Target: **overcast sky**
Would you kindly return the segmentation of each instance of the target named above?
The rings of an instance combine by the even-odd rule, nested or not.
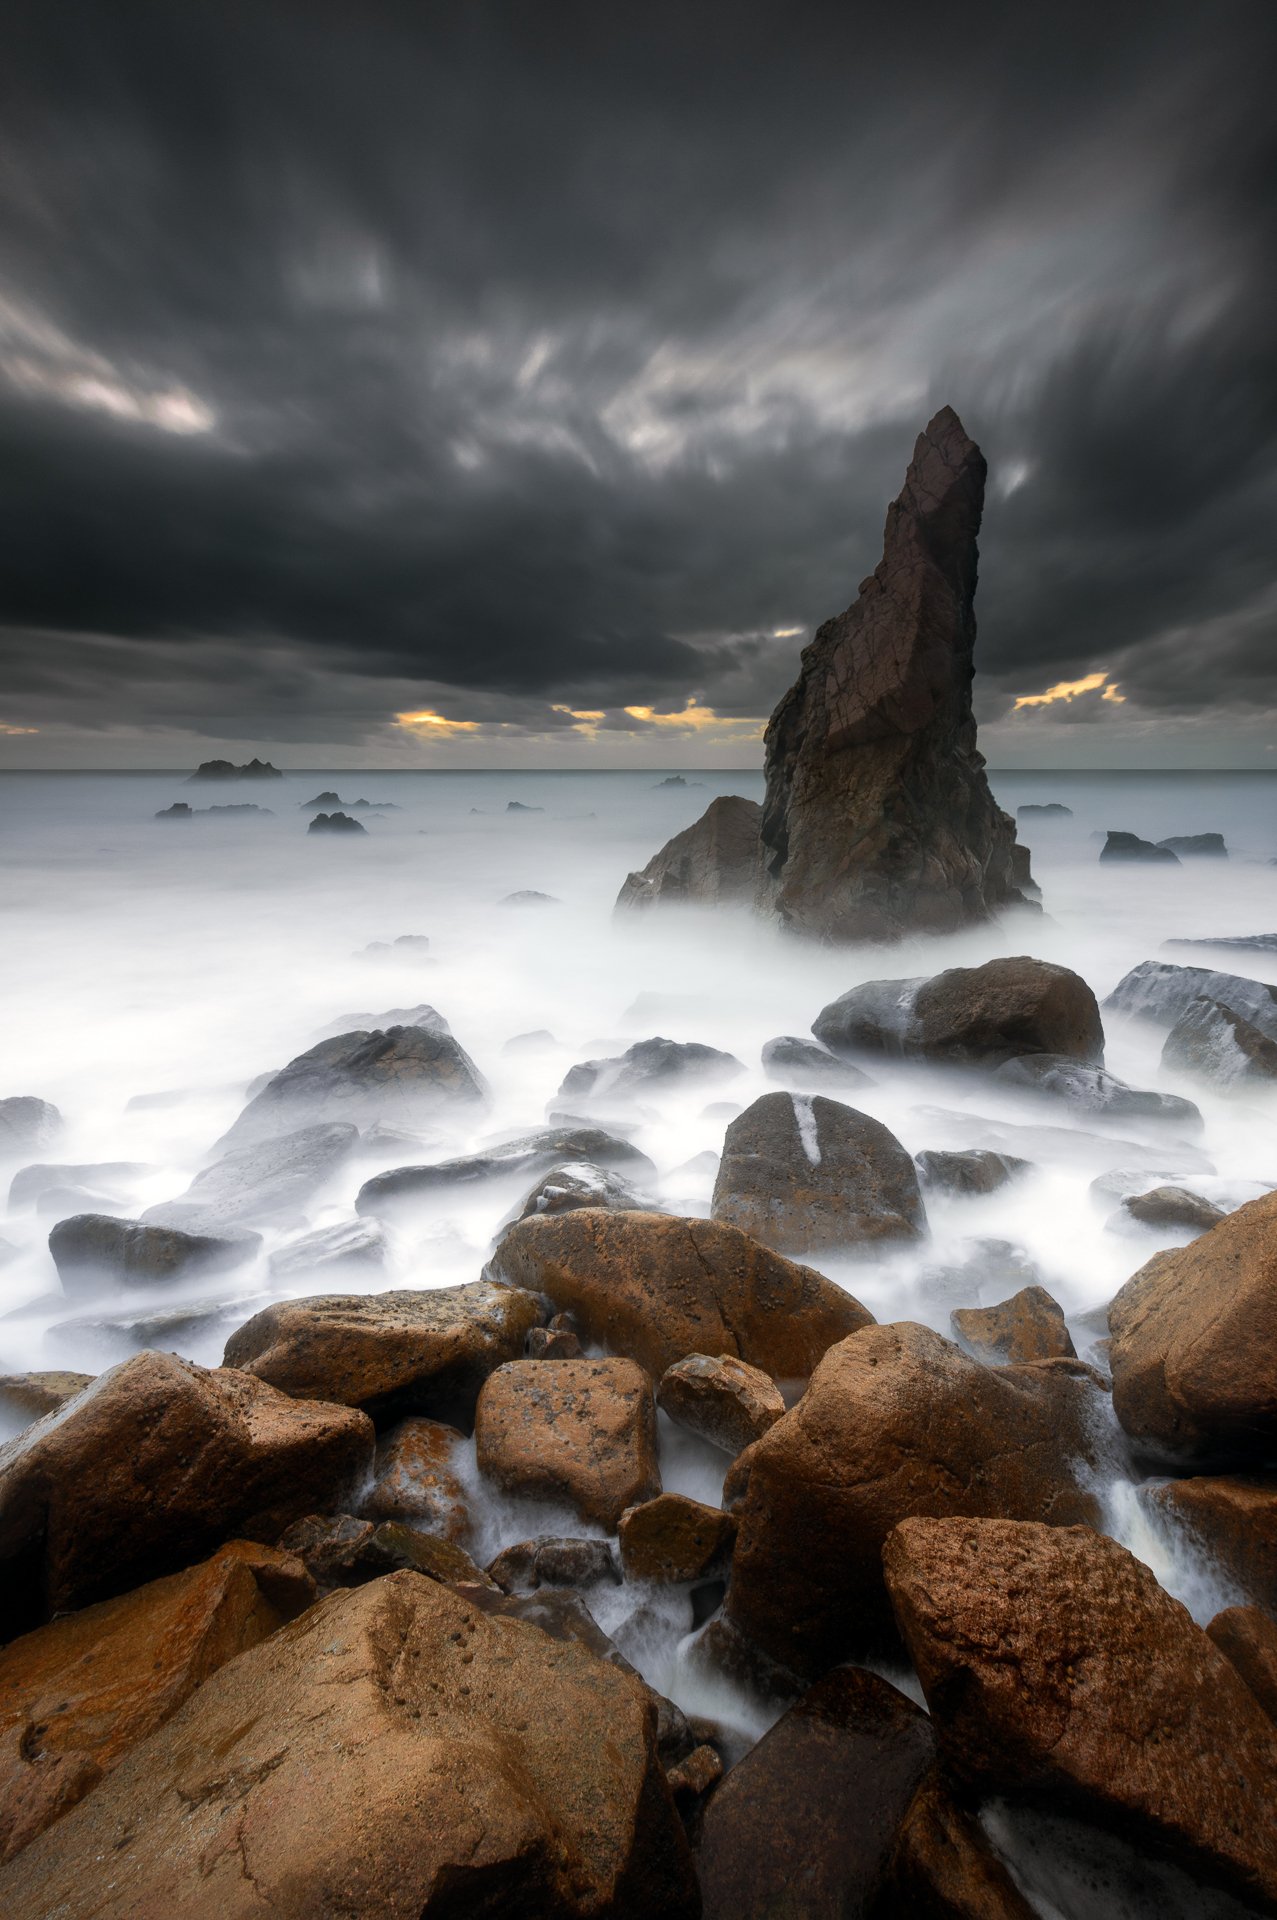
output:
[[[761,729],[817,623],[854,600],[919,429],[941,403],[953,404],[991,463],[977,603],[980,740],[993,765],[1273,765],[1277,758],[1277,192],[1272,95],[1277,7],[1265,4],[923,5],[449,3],[20,0],[8,9],[0,96],[0,765],[181,765],[222,752],[296,765],[758,765]]]

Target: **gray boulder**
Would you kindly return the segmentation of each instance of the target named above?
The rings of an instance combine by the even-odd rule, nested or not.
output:
[[[845,1088],[874,1085],[872,1078],[849,1061],[833,1053],[827,1048],[810,1040],[795,1036],[780,1036],[765,1043],[761,1055],[763,1070],[767,1077],[789,1087],[803,1090],[828,1086]]]
[[[1165,1040],[1161,1057],[1163,1068],[1184,1073],[1225,1090],[1241,1085],[1273,1085],[1277,1080],[1277,1042],[1227,1005],[1204,996],[1194,999],[1181,1014]]]
[[[1179,864],[1177,854],[1168,847],[1147,841],[1130,832],[1110,830],[1098,857],[1102,863],[1133,862],[1152,864]]]
[[[1216,1001],[1249,1022],[1268,1038],[1277,1042],[1277,987],[1249,978],[1202,967],[1193,967],[1149,960],[1141,963],[1125,975],[1104,1001],[1104,1011],[1146,1020],[1169,1030],[1198,997]]]
[[[451,1035],[420,1026],[401,1026],[382,1031],[355,1031],[323,1041],[288,1063],[247,1106],[220,1143],[225,1150],[323,1122],[347,1122],[361,1128],[379,1122],[409,1127],[452,1107],[479,1107],[487,1103],[487,1087],[472,1060]]]
[[[579,1063],[569,1070],[558,1090],[558,1096],[594,1099],[615,1094],[627,1094],[689,1079],[720,1081],[732,1078],[744,1071],[742,1063],[730,1054],[700,1043],[676,1042],[659,1036],[633,1044],[622,1056]]]
[[[1199,1133],[1203,1125],[1198,1107],[1184,1098],[1133,1088],[1102,1068],[1047,1054],[1036,1054],[1006,1061],[997,1069],[993,1080],[1009,1090],[1048,1097],[1082,1111],[1123,1122],[1139,1122],[1171,1125]]]
[[[14,1175],[9,1189],[8,1204],[14,1210],[36,1205],[43,1194],[55,1189],[86,1184],[107,1189],[130,1186],[153,1171],[149,1164],[133,1162],[63,1163],[40,1162],[23,1167]]]
[[[1180,858],[1228,858],[1228,850],[1222,834],[1216,831],[1191,835],[1171,836],[1156,843],[1159,848],[1168,850]]]
[[[1022,1158],[989,1150],[949,1151],[925,1150],[915,1155],[915,1165],[924,1188],[964,1196],[986,1195],[996,1191],[1021,1175],[1032,1170],[1032,1163]]]
[[[198,1174],[183,1197],[151,1207],[141,1217],[146,1222],[203,1234],[228,1225],[295,1224],[301,1205],[320,1189],[352,1154],[358,1142],[358,1128],[347,1122],[326,1122],[235,1149]]]
[[[561,1127],[521,1136],[478,1153],[428,1165],[403,1167],[374,1176],[362,1186],[356,1200],[356,1212],[376,1216],[387,1215],[425,1195],[506,1177],[542,1174],[566,1161],[586,1160],[608,1168],[622,1168],[651,1177],[657,1172],[652,1162],[633,1145],[601,1129]]]
[[[72,1298],[87,1297],[101,1290],[104,1282],[143,1286],[164,1284],[198,1274],[230,1270],[243,1265],[253,1258],[262,1244],[259,1234],[235,1230],[217,1235],[192,1233],[178,1229],[102,1215],[84,1214],[58,1222],[49,1235],[49,1247],[67,1296]]]

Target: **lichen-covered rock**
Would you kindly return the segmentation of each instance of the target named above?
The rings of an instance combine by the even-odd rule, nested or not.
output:
[[[1012,1058],[1039,1053],[1097,1065],[1103,1060],[1104,1036],[1097,1001],[1086,981],[1067,968],[1026,956],[995,959],[975,968],[952,968],[930,978],[870,981],[850,990],[824,1008],[813,1023],[814,1034],[834,1052],[879,1054],[922,1058],[956,1064],[994,1066]]]
[[[762,810],[758,803],[736,796],[716,797],[698,821],[672,838],[641,871],[629,874],[616,901],[617,909],[676,904],[753,905],[761,860],[759,834]]]
[[[506,1491],[572,1505],[584,1518],[614,1530],[625,1508],[654,1496],[660,1489],[652,1383],[641,1367],[626,1359],[580,1359],[553,1363],[525,1360],[506,1364],[489,1376],[479,1396],[474,1421],[479,1470]]]
[[[786,1402],[769,1374],[730,1355],[691,1354],[668,1368],[657,1385],[657,1405],[676,1423],[735,1457],[783,1416]]]
[[[1075,1350],[1061,1307],[1043,1287],[1033,1286],[1022,1289],[1009,1299],[991,1307],[958,1309],[951,1315],[954,1330],[977,1357],[992,1364],[1017,1363],[1074,1357]]]

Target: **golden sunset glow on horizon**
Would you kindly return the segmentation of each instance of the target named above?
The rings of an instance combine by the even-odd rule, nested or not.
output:
[[[478,722],[450,720],[431,710],[397,713],[393,719],[396,726],[418,734],[424,738],[443,738],[454,734],[475,732],[479,726]]]
[[[1125,704],[1125,697],[1118,691],[1118,683],[1109,681],[1106,670],[1092,673],[1076,681],[1057,683],[1040,694],[1021,696],[1015,700],[1013,711],[1044,707],[1060,702],[1068,703],[1077,696],[1103,689],[1102,700],[1107,703]]]

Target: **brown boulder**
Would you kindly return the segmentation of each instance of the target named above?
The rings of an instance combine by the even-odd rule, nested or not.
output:
[[[491,1579],[506,1593],[531,1592],[543,1586],[578,1588],[602,1582],[619,1585],[620,1574],[610,1545],[605,1540],[567,1537],[542,1536],[504,1548],[489,1565],[488,1572]]]
[[[323,1594],[339,1587],[357,1586],[392,1572],[408,1570],[462,1590],[489,1588],[493,1583],[459,1544],[438,1535],[422,1532],[398,1520],[376,1524],[349,1514],[309,1515],[291,1525],[279,1539],[279,1548],[299,1559]]]
[[[271,1549],[235,1540],[199,1565],[56,1620],[16,1640],[0,1653],[0,1861],[8,1859],[88,1793],[131,1747],[169,1719],[197,1687],[228,1660],[254,1646],[313,1602],[317,1592],[300,1561]]]
[[[784,1398],[769,1375],[731,1355],[692,1354],[667,1369],[656,1388],[657,1405],[678,1424],[735,1457],[785,1414]]]
[[[558,1308],[571,1310],[586,1338],[635,1359],[656,1377],[692,1353],[734,1355],[778,1378],[805,1378],[828,1347],[873,1319],[846,1291],[810,1268],[789,1261],[736,1228],[715,1222],[651,1213],[584,1209],[557,1216],[525,1219],[512,1226],[500,1239],[487,1269],[492,1278],[548,1295]]]
[[[619,1551],[625,1574],[632,1579],[679,1583],[708,1579],[725,1571],[736,1532],[734,1516],[677,1493],[665,1493],[624,1511],[618,1526]]]
[[[984,1367],[927,1327],[904,1323],[865,1329],[828,1352],[796,1406],[734,1464],[724,1496],[734,1501],[739,1527],[726,1613],[737,1629],[780,1664],[807,1676],[891,1636],[890,1611],[881,1578],[881,1547],[894,1526],[908,1515],[1008,1515],[1065,1525],[1096,1516],[1094,1497],[1076,1478],[1077,1465],[1093,1460],[1091,1418],[1097,1403],[1096,1376],[1078,1362],[1057,1361],[997,1369]]]
[[[876,1674],[852,1667],[836,1669],[815,1684],[729,1773],[705,1810],[698,1862],[704,1900],[704,1920],[742,1920],[743,1916],[801,1915],[803,1920],[840,1920],[867,1912],[884,1884],[898,1832],[916,1789],[934,1760],[934,1739],[926,1714]]]
[[[181,1914],[183,1920],[340,1920],[430,1920],[434,1916],[518,1914],[536,1920],[691,1920],[697,1905],[690,1857],[658,1762],[653,1710],[639,1682],[588,1652],[511,1619],[491,1618],[439,1585],[404,1572],[328,1599],[208,1680],[168,1724],[129,1754],[97,1790],[0,1873],[0,1905],[10,1920],[128,1920]]]
[[[1197,1233],[1208,1231],[1226,1216],[1223,1210],[1189,1189],[1173,1185],[1164,1185],[1124,1198],[1121,1213],[1143,1225],[1190,1230]]]
[[[642,871],[629,874],[616,900],[617,909],[688,903],[752,905],[758,882],[760,854],[759,831],[763,811],[757,803],[738,796],[720,796],[713,801],[699,820],[666,843]]]
[[[852,989],[823,1009],[812,1025],[816,1036],[836,1053],[883,1053],[950,1063],[990,1066],[1038,1054],[1095,1065],[1103,1061],[1104,1035],[1098,1004],[1087,982],[1067,968],[1027,956],[998,958],[973,968],[952,968],[930,978],[870,981]]]
[[[926,1776],[916,1793],[903,1822],[875,1920],[892,1915],[909,1916],[909,1920],[1032,1920],[1035,1914],[988,1843],[978,1822],[952,1799],[935,1768]]]
[[[419,1416],[405,1420],[381,1438],[377,1447],[372,1488],[362,1503],[362,1512],[373,1521],[401,1521],[461,1544],[469,1533],[470,1521],[465,1490],[453,1467],[454,1449],[463,1437],[453,1428]]]
[[[478,1468],[503,1489],[571,1505],[584,1517],[614,1530],[624,1509],[660,1491],[656,1445],[655,1411],[650,1380],[641,1367],[626,1359],[585,1359],[556,1362],[516,1361],[499,1368],[485,1383],[478,1400],[475,1423]]]
[[[1277,1904],[1277,1829],[1271,1817],[1277,1786],[1277,1733],[1227,1659],[1145,1566],[1115,1542],[1084,1527],[1059,1528],[1008,1521],[918,1518],[903,1521],[886,1543],[884,1570],[901,1632],[927,1697],[948,1772],[977,1791],[1023,1797],[1118,1828],[1131,1839],[1173,1856],[1194,1876],[1271,1907]]]
[[[917,1239],[925,1232],[925,1214],[912,1159],[883,1123],[829,1098],[776,1092],[762,1096],[728,1125],[713,1194],[713,1219],[740,1228],[767,1246],[795,1253]]]
[[[1277,1720],[1277,1623],[1256,1607],[1230,1607],[1211,1619],[1206,1631],[1241,1676],[1248,1688],[1270,1719]]]
[[[1109,1307],[1114,1408],[1127,1432],[1155,1455],[1204,1462],[1262,1460],[1272,1455],[1277,1437],[1277,1196],[1274,1192],[1241,1207],[1188,1246],[1157,1253],[1119,1292]]]
[[[92,1383],[94,1376],[71,1372],[53,1371],[0,1376],[0,1412],[20,1418],[28,1423],[58,1409]]]
[[[1015,1363],[1075,1357],[1075,1349],[1061,1308],[1044,1288],[1030,1285],[994,1307],[956,1309],[950,1317],[955,1331],[978,1358],[992,1364]]]
[[[9,1632],[19,1631],[55,1611],[87,1604],[198,1560],[231,1535],[271,1541],[292,1518],[333,1500],[346,1485],[362,1481],[371,1464],[374,1432],[365,1416],[345,1407],[297,1402],[262,1382],[230,1369],[207,1370],[167,1354],[145,1351],[98,1377],[88,1390],[0,1448],[0,1585],[10,1592]]]
[[[1145,1490],[1143,1496],[1152,1507],[1185,1528],[1254,1603],[1277,1616],[1277,1481],[1269,1475],[1209,1476],[1179,1480]]]
[[[293,1396],[364,1407],[381,1423],[411,1412],[470,1425],[479,1388],[492,1369],[522,1354],[527,1332],[543,1318],[539,1303],[518,1289],[479,1281],[450,1288],[350,1296],[322,1296],[282,1302],[255,1315],[227,1341],[224,1365],[240,1368]]]

